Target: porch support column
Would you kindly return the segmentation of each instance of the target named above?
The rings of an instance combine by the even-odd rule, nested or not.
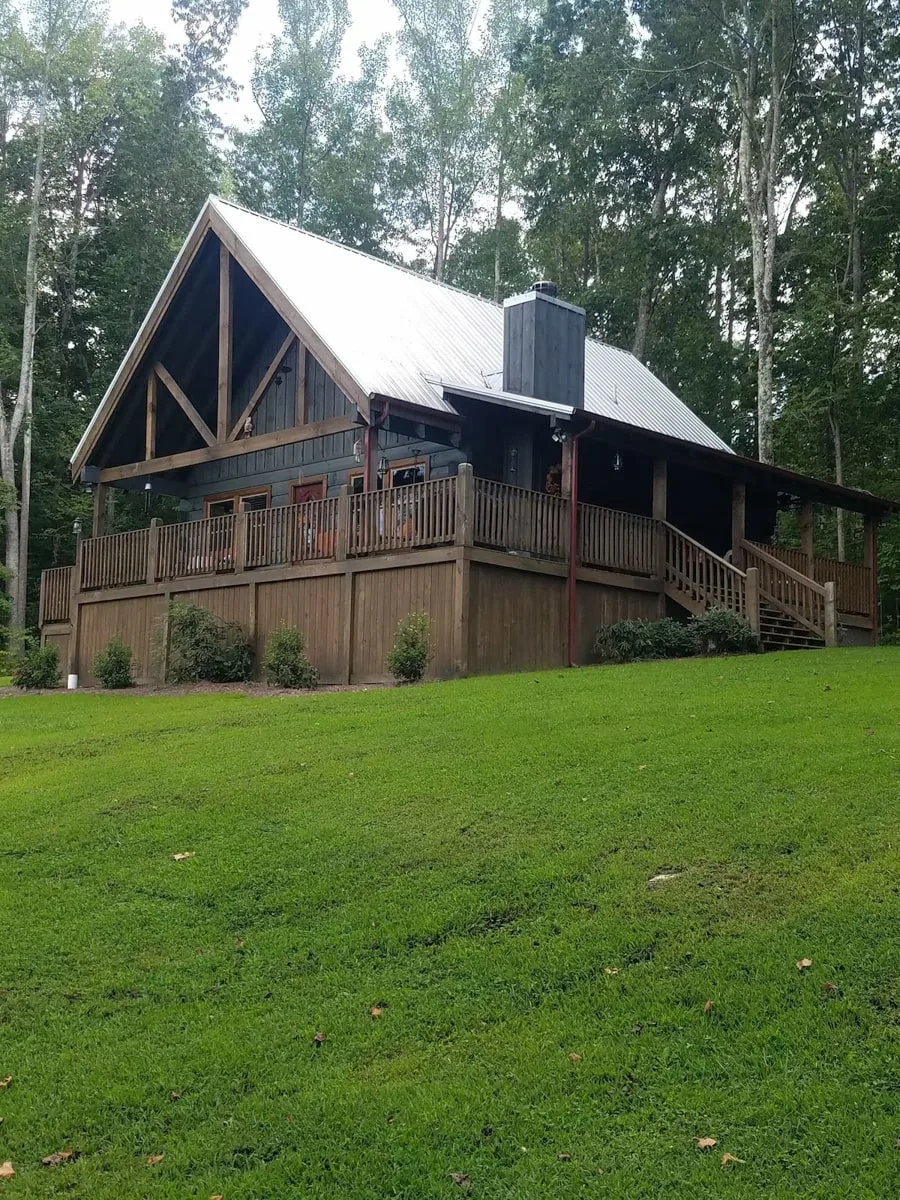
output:
[[[800,526],[801,549],[806,561],[806,573],[810,578],[814,578],[814,553],[813,530],[813,507],[810,502],[806,502],[801,507],[799,516]]]
[[[872,622],[872,642],[877,646],[879,635],[878,590],[878,545],[877,541],[878,525],[878,517],[871,515],[866,515],[864,519],[864,564],[870,573],[870,611]]]
[[[104,535],[106,530],[106,515],[108,486],[103,484],[97,484],[94,489],[93,494],[92,537],[99,537]]]
[[[574,440],[570,432],[562,443],[560,494],[563,499],[567,499],[571,497]]]
[[[733,564],[739,568],[743,567],[744,557],[742,543],[746,536],[746,486],[742,483],[735,482],[732,486],[732,532],[731,536],[732,558]]]
[[[667,519],[667,495],[668,491],[667,470],[667,461],[663,459],[655,459],[653,465],[652,498],[652,517],[657,523],[655,531],[655,572],[660,579],[665,580],[666,534],[663,524]],[[664,597],[662,606],[664,610]]]

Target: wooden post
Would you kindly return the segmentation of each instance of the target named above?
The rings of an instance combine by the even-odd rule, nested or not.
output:
[[[150,523],[148,545],[146,581],[149,586],[157,581],[158,575],[159,541],[159,532],[162,522],[160,518],[153,518]]]
[[[108,486],[103,484],[98,484],[94,487],[93,496],[92,537],[99,537],[104,536],[106,529],[106,507]]]
[[[568,434],[562,444],[562,455],[560,489],[560,493],[563,499],[568,499],[571,494],[572,464],[574,442],[572,434]]]
[[[879,636],[878,575],[878,516],[866,515],[864,519],[864,564],[870,573],[870,612],[872,623],[872,638],[873,644],[877,645]]]
[[[746,488],[744,484],[735,482],[732,486],[732,524],[731,543],[733,564],[739,569],[743,567],[744,557],[742,544],[746,536]]]
[[[455,541],[458,546],[472,546],[474,539],[474,520],[475,498],[473,466],[468,463],[463,463],[459,466],[456,484],[456,528]]]
[[[666,532],[663,524],[667,519],[667,495],[668,491],[667,474],[667,461],[663,459],[656,459],[653,464],[652,501],[652,516],[657,523],[655,533],[655,563],[656,575],[660,580],[665,580]]]
[[[249,514],[245,511],[241,511],[236,514],[235,519],[233,541],[233,561],[235,573],[242,573],[246,570],[247,552],[247,545]]]
[[[82,552],[83,542],[82,537],[79,533],[76,543],[75,561],[71,577],[70,610],[70,620],[71,628],[68,651],[68,674],[77,676],[79,672],[80,632],[80,606],[82,567]]]
[[[337,510],[337,526],[335,542],[335,558],[338,562],[347,560],[350,541],[350,525],[351,509],[349,488],[346,484],[341,487]]]
[[[826,582],[824,586],[825,594],[824,602],[825,612],[825,643],[827,648],[833,648],[839,645],[836,603],[836,588],[834,582]]]
[[[156,446],[157,405],[158,399],[158,377],[155,370],[151,370],[147,378],[146,397],[145,452],[145,461],[155,458]]]
[[[230,254],[224,244],[220,244],[219,279],[219,314],[217,436],[217,442],[224,443],[228,438],[231,395],[232,316],[231,273]]]
[[[758,568],[748,567],[746,574],[746,593],[747,619],[753,631],[759,635],[760,629],[760,606],[759,573]]]
[[[299,340],[297,344],[296,379],[296,408],[295,421],[298,426],[306,423],[306,385],[307,353],[306,348]]]
[[[809,577],[814,579],[814,554],[813,531],[813,508],[811,503],[807,502],[801,506],[799,518],[800,524],[801,549],[806,559],[806,573]]]

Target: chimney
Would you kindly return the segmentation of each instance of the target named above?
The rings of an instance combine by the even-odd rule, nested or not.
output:
[[[584,310],[559,299],[556,284],[544,281],[536,283],[530,293],[506,300],[504,306],[504,342],[503,387],[506,391],[579,408],[584,406],[585,349],[586,323]]]

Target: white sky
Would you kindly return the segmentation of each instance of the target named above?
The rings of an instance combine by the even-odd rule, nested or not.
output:
[[[277,0],[249,0],[233,42],[227,64],[228,71],[242,89],[241,98],[236,106],[229,105],[221,115],[231,123],[256,122],[258,115],[249,92],[249,83],[256,49],[269,40],[278,30]],[[347,74],[355,74],[358,48],[364,44],[371,44],[384,34],[394,32],[398,26],[398,16],[390,0],[348,0],[352,23],[346,38],[344,49],[344,68]],[[176,30],[170,14],[170,0],[107,0],[111,21],[134,25],[142,22],[172,37]]]

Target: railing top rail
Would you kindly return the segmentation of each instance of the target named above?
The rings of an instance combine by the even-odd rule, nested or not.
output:
[[[668,521],[662,520],[661,525],[700,551],[707,557],[713,560],[740,578],[745,579],[747,575],[742,570],[715,553],[698,541],[686,534]]]
[[[579,500],[579,509],[584,510],[591,510],[604,512],[627,518],[630,520],[654,524],[655,518],[640,514],[632,513],[625,510],[620,510],[606,506],[593,504]]]
[[[743,549],[757,556],[769,564],[775,567],[794,581],[807,586],[810,590],[823,597],[825,596],[825,587],[814,580],[798,571],[782,560],[762,549],[756,544],[745,540],[741,541]]]

